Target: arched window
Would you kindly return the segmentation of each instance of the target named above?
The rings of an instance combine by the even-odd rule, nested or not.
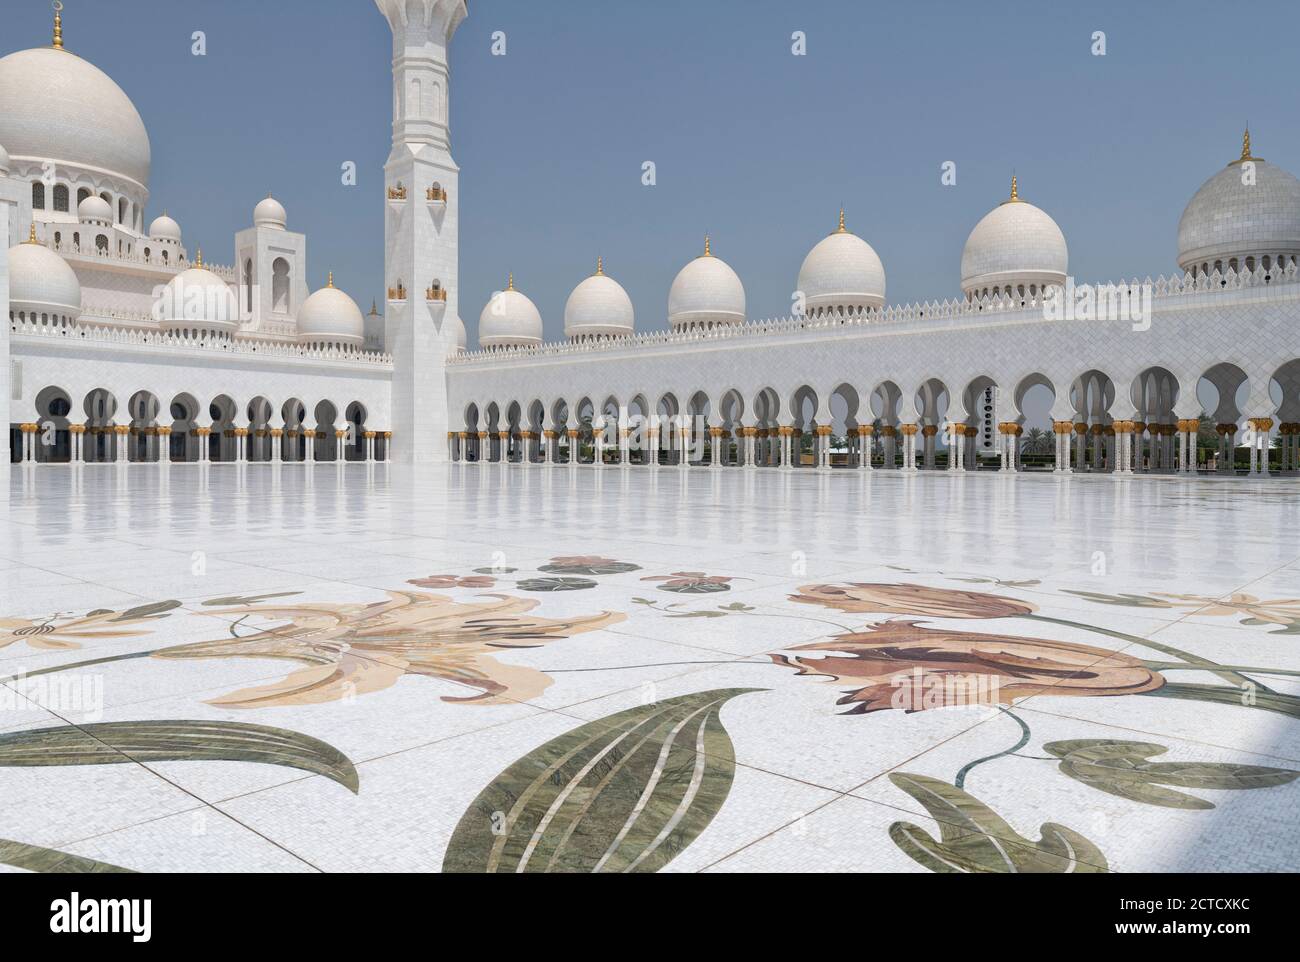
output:
[[[251,258],[245,260],[244,267],[244,274],[243,278],[246,294],[246,311],[251,315],[253,308],[253,280],[252,261]]]
[[[74,250],[80,250],[80,236],[79,232],[75,232],[73,236],[73,244]]]
[[[34,209],[40,210],[44,210],[46,201],[45,192],[45,186],[43,182],[37,181],[32,183],[32,205]]]
[[[277,258],[273,263],[273,282],[272,286],[273,304],[273,310],[278,313],[287,313],[291,310],[290,299],[290,270],[288,262],[283,258]]]
[[[61,246],[61,232],[56,231],[54,235],[55,246]]]
[[[90,196],[92,192],[86,188],[80,188],[77,192],[77,203],[79,207],[82,202]]]
[[[169,263],[169,252],[164,249],[161,255],[164,263]]]
[[[421,118],[426,116],[422,99],[423,92],[422,81],[418,78],[414,78],[410,81],[409,94],[406,116],[410,117]]]
[[[143,252],[144,258],[146,262],[150,261],[151,257],[151,252],[150,248],[146,247]]]
[[[69,213],[69,188],[63,184],[58,184],[53,189],[53,209],[57,212]]]
[[[109,246],[108,238],[104,235],[98,235],[96,238],[95,245],[98,252],[103,253],[107,253]]]
[[[125,198],[120,198],[118,205],[118,224],[127,224],[128,210],[128,204]]]

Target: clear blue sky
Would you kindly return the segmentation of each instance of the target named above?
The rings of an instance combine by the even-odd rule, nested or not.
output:
[[[549,336],[559,336],[567,293],[593,269],[597,253],[633,296],[641,329],[663,327],[671,278],[701,247],[705,230],[747,285],[751,318],[787,314],[801,259],[847,206],[850,228],[870,241],[884,260],[892,303],[957,295],[961,246],[974,223],[1004,197],[1014,168],[1024,197],[1053,214],[1068,237],[1072,273],[1083,281],[1159,274],[1174,269],[1176,225],[1183,206],[1202,182],[1239,153],[1241,127],[1250,120],[1258,156],[1300,172],[1300,131],[1291,102],[1296,60],[1292,32],[1270,27],[1265,7],[1248,16],[1210,2],[866,2],[862,0],[473,0],[453,48],[453,151],[461,167],[461,311],[473,335],[480,308],[510,270],[543,312]],[[390,142],[390,42],[386,24],[370,0],[65,0],[66,45],[107,71],[134,98],[154,143],[151,216],[167,208],[212,261],[230,262],[234,231],[249,225],[256,201],[272,190],[288,207],[291,228],[308,233],[312,288],[323,285],[327,271],[365,307],[383,291],[381,170]],[[2,52],[49,43],[50,5],[42,0],[5,0]],[[340,185],[340,165],[350,159],[361,168],[358,188]],[[956,188],[940,186],[940,164],[951,159],[959,168]],[[491,57],[491,33],[507,32],[509,56]],[[1089,55],[1093,30],[1107,32],[1107,57]],[[791,33],[808,36],[809,56],[791,56]],[[194,30],[207,33],[208,56],[189,53]],[[658,166],[658,187],[641,186],[641,163]]]

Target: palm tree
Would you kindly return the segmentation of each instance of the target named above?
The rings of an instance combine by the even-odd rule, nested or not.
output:
[[[1053,446],[1051,441],[1052,435],[1040,428],[1030,428],[1025,435],[1021,450],[1022,454],[1039,455],[1047,455],[1052,453]]]

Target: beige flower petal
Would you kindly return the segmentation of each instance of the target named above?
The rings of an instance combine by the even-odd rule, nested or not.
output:
[[[382,656],[365,659],[345,654],[339,664],[315,665],[292,673],[280,682],[241,690],[209,701],[211,705],[236,708],[257,708],[323,704],[387,689],[407,672],[407,663],[397,659],[382,660]]]

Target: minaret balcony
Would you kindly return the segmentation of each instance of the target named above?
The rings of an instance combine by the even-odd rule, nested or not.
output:
[[[448,201],[448,192],[437,184],[427,189],[426,194],[427,203],[430,209],[436,213],[445,209]]]

